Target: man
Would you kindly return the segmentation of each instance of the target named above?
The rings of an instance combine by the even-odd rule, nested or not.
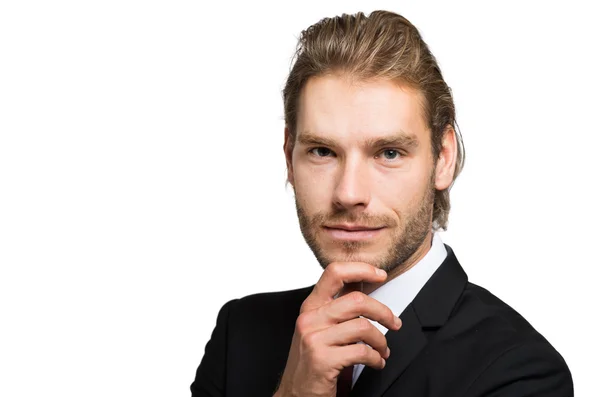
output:
[[[253,295],[224,304],[191,388],[193,396],[472,396],[573,396],[572,378],[563,358],[519,314],[483,288],[470,284],[450,246],[444,245],[435,230],[446,229],[449,210],[449,190],[462,168],[464,153],[460,136],[456,131],[455,111],[451,93],[435,60],[413,24],[395,13],[380,11],[325,19],[302,32],[295,61],[283,93],[286,126],[284,144],[289,183],[293,186],[301,231],[324,271],[316,285],[299,290]]]

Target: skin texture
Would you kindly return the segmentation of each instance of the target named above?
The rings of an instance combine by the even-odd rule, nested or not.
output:
[[[357,81],[345,75],[332,74],[310,78],[300,96],[295,140],[286,128],[284,147],[288,171],[288,180],[294,189],[297,209],[302,234],[325,271],[301,309],[286,366],[277,395],[294,396],[335,396],[337,378],[342,368],[359,363],[382,369],[388,354],[384,335],[361,316],[377,321],[393,331],[400,328],[389,308],[365,295],[412,267],[425,255],[431,246],[433,200],[435,189],[443,190],[452,183],[457,151],[454,130],[448,126],[442,142],[442,151],[437,159],[433,160],[429,131],[422,115],[422,97],[418,91],[389,80]],[[347,232],[337,233],[340,225],[362,226],[379,229],[367,238],[358,238],[359,233]],[[386,270],[387,276],[376,276],[377,268]],[[355,283],[362,283],[362,292],[356,291],[357,287]],[[361,340],[370,346],[354,343]]]

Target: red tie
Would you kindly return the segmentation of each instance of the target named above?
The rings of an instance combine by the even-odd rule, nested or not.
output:
[[[352,365],[343,369],[338,377],[337,382],[337,392],[336,397],[346,397],[350,396],[352,384],[353,370],[354,366]]]

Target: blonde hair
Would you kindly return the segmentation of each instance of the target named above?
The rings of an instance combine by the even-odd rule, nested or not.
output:
[[[447,129],[452,128],[456,133],[458,149],[454,178],[448,189],[435,191],[433,215],[433,228],[446,230],[450,208],[449,191],[464,165],[464,147],[455,118],[455,108],[450,88],[444,80],[436,60],[414,25],[400,15],[387,11],[375,11],[367,16],[362,12],[352,15],[345,14],[331,18],[325,18],[303,31],[299,39],[292,67],[283,90],[284,112],[285,123],[291,136],[292,146],[295,141],[298,101],[302,89],[310,77],[333,73],[342,73],[359,80],[366,80],[372,78],[384,78],[396,81],[416,89],[422,94],[424,101],[422,105],[424,118],[431,133],[432,154],[436,164],[442,147],[442,138]]]

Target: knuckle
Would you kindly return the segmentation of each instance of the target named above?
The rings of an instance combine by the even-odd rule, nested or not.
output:
[[[310,351],[316,352],[319,350],[314,347],[317,345],[317,340],[318,336],[317,334],[313,332],[314,333],[310,333],[303,335],[302,334],[301,340],[302,346],[306,349]]]
[[[307,333],[310,327],[310,323],[311,321],[308,314],[307,313],[303,313],[298,316],[298,317],[296,321],[296,332],[302,335],[303,334]]]
[[[367,360],[370,354],[371,348],[366,345],[361,343],[362,344],[358,344],[358,349],[357,347],[359,358],[362,360]]]
[[[395,316],[389,307],[382,304],[379,304],[377,308],[377,313],[380,318],[380,320],[387,322],[391,320],[393,322]]]
[[[339,284],[340,287],[343,286],[342,275],[341,270],[342,268],[339,263],[335,262],[332,262],[327,265],[324,272],[323,278],[325,278],[329,280],[329,282],[334,282],[335,284]]]
[[[354,291],[348,294],[350,300],[351,299],[355,304],[359,305],[364,303],[365,301],[365,296],[362,292],[358,291]]]
[[[300,313],[302,313],[307,310],[308,305],[309,307],[308,299],[305,299],[302,303],[300,309]]]
[[[365,318],[358,318],[357,321],[357,327],[359,331],[367,331],[371,329],[373,327],[372,326],[369,320]]]
[[[333,275],[339,275],[340,271],[340,264],[337,262],[332,262],[327,265],[325,271],[326,271]]]
[[[303,313],[307,311],[308,305],[307,306],[306,302],[303,302],[300,308],[299,313]]]

